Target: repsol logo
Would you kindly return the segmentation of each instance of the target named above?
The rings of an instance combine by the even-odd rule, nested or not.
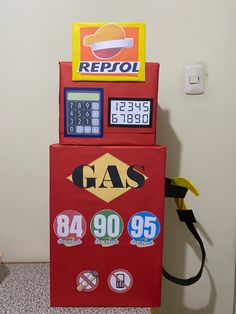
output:
[[[109,202],[120,196],[125,193],[132,189],[136,189],[138,190],[144,187],[145,182],[148,178],[145,174],[145,168],[144,164],[137,164],[129,165],[119,159],[115,157],[109,153],[107,153],[92,162],[88,164],[83,164],[79,165],[73,170],[72,174],[68,177],[78,188],[86,190],[104,201]]]
[[[106,62],[100,62],[84,61],[79,63],[77,70],[77,72],[82,73],[132,73],[137,74],[139,71],[140,66],[140,62]]]
[[[127,168],[126,178],[123,181],[116,165],[108,165],[103,175],[99,177],[96,176],[96,169],[95,165],[79,165],[73,172],[72,177],[73,183],[77,185],[80,188],[97,188],[101,189],[114,188],[118,189],[129,188],[141,188],[145,183],[145,179],[143,175],[134,168],[138,167],[143,171],[145,166],[141,165],[140,166],[134,165]],[[87,177],[84,173],[85,167],[89,171],[91,176]]]

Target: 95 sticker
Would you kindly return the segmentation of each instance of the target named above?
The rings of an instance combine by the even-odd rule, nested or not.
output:
[[[106,210],[99,211],[99,212],[95,214],[91,221],[90,228],[92,233],[96,240],[95,239],[95,244],[99,244],[103,247],[108,247],[119,243],[118,239],[122,233],[124,228],[123,221],[120,215],[114,211],[106,209]]]
[[[85,218],[79,212],[72,210],[66,210],[57,215],[54,221],[53,226],[54,231],[58,239],[57,243],[62,244],[68,247],[82,244],[81,240],[85,233],[87,228]]]
[[[150,212],[144,211],[136,213],[132,216],[128,223],[128,232],[130,236],[132,239],[130,242],[131,244],[141,248],[146,247],[152,246],[155,244],[154,239],[159,235],[160,229],[160,223],[158,219],[155,215]]]

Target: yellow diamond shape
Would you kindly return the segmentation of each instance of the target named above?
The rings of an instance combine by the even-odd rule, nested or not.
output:
[[[127,176],[127,170],[130,166],[120,160],[109,153],[105,154],[89,164],[89,166],[95,166],[95,174],[92,175],[97,178],[98,181],[103,179],[109,165],[115,165],[120,175],[120,178],[124,187],[122,188],[114,188],[111,181],[106,181],[106,188],[99,188],[99,184],[95,187],[86,188],[87,191],[93,194],[104,201],[108,203],[131,189],[131,187],[126,187],[126,181],[130,186],[135,186],[134,181]],[[88,167],[84,167],[84,178],[91,177],[91,169]],[[146,181],[149,178],[142,173]],[[106,174],[106,180],[109,180],[109,174]],[[72,175],[66,178],[72,181]],[[137,171],[140,173],[142,172]]]

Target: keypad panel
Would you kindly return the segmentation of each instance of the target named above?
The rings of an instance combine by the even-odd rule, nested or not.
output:
[[[67,90],[65,100],[65,136],[88,137],[102,137],[103,128],[102,124],[103,118],[102,116],[103,112],[102,91],[86,90],[86,97],[91,99],[96,98],[95,100],[84,100],[86,99],[79,100],[81,93],[81,98],[85,98],[84,95],[84,91],[77,90],[73,90],[73,94],[76,99],[70,100],[71,96],[67,96],[72,93],[71,90]],[[96,92],[96,97],[94,95]],[[78,92],[76,95],[76,91]]]

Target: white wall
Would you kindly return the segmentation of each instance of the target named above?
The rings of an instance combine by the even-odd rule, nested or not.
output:
[[[3,252],[5,262],[22,261],[48,261],[49,256],[48,239],[48,144],[58,141],[58,60],[71,60],[71,21],[143,21],[147,23],[147,60],[161,62],[159,98],[160,105],[158,119],[158,143],[166,144],[168,148],[168,162],[167,173],[171,176],[188,176],[199,187],[201,194],[200,198],[189,197],[189,204],[194,210],[199,223],[199,229],[205,241],[207,253],[207,266],[201,281],[193,287],[183,288],[171,284],[163,280],[163,305],[156,313],[207,314],[231,314],[233,310],[236,227],[236,192],[236,169],[235,124],[236,110],[235,65],[236,46],[235,42],[236,24],[235,14],[236,4],[235,0],[200,0],[196,1],[188,0],[171,1],[167,0],[150,0],[146,1],[128,0],[113,1],[103,0],[98,1],[60,0],[55,1],[4,0],[0,2],[0,102],[1,106],[0,125],[1,148],[0,159],[0,186],[1,190],[0,229],[0,248]],[[186,231],[185,226],[178,223],[172,204],[168,203],[166,209],[165,254],[164,262],[167,269],[180,276],[191,275],[200,265],[198,248]],[[183,65],[196,62],[203,63],[207,72],[206,91],[203,96],[186,96],[183,92]]]

